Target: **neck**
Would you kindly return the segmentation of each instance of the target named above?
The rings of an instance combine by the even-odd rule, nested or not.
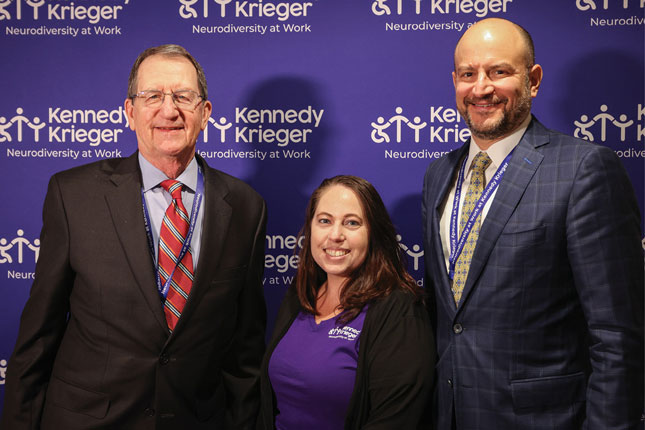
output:
[[[326,283],[322,285],[318,292],[318,296],[316,302],[316,309],[319,318],[324,319],[337,314],[341,312],[340,303],[340,295],[341,289],[346,279],[343,279],[331,277],[331,280],[329,277]]]

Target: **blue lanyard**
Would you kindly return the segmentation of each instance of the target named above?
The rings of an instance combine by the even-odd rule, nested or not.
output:
[[[196,225],[197,215],[199,211],[203,197],[203,175],[201,170],[198,166],[197,190],[194,197],[190,219],[189,230],[181,249],[175,266],[169,276],[166,282],[162,285],[158,269],[158,262],[155,258],[155,251],[154,242],[151,229],[151,223],[143,188],[141,189],[144,217],[144,222],[147,235],[149,248],[156,270],[156,280],[159,293],[166,298],[172,278],[179,264],[189,249],[193,234]]]
[[[481,212],[486,203],[498,186],[508,166],[513,150],[505,158],[490,181],[487,185],[476,203],[470,216],[465,225],[461,235],[458,239],[458,216],[460,199],[466,168],[467,157],[463,162],[458,175],[450,223],[450,248],[451,252],[449,258],[449,275],[450,279],[454,279],[454,272],[456,263],[466,243],[468,236]]]

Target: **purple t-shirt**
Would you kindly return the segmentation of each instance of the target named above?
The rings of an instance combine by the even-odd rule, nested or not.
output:
[[[366,308],[353,320],[344,325],[336,326],[337,316],[316,324],[313,315],[300,312],[287,332],[276,347],[269,362],[269,377],[276,396],[276,404],[278,411],[275,422],[277,430],[335,430],[343,428],[345,417],[355,382],[360,335],[365,317]]]

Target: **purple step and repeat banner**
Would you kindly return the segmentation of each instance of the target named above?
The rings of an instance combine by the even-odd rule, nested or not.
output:
[[[423,257],[420,208],[422,179],[428,163],[467,140],[470,134],[455,107],[451,76],[453,50],[458,38],[472,23],[487,17],[505,17],[520,23],[534,35],[537,60],[546,72],[533,112],[549,127],[613,148],[621,158],[633,182],[642,212],[645,150],[644,0],[61,0],[0,0],[0,163],[4,189],[0,225],[0,402],[8,360],[16,337],[21,310],[27,298],[39,253],[42,205],[49,176],[58,171],[107,157],[129,156],[137,147],[123,108],[129,70],[138,53],[150,46],[173,42],[185,46],[204,66],[214,109],[210,122],[198,141],[196,150],[213,166],[246,180],[266,198],[269,210],[264,281],[270,327],[283,294],[297,267],[298,234],[308,196],[323,178],[342,173],[364,176],[378,188],[400,233],[400,244],[409,257],[409,271],[423,285]]]

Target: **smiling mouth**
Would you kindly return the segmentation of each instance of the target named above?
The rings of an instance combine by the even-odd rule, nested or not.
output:
[[[348,250],[336,250],[326,249],[324,250],[327,255],[334,257],[338,257],[346,255],[350,253],[350,251]]]
[[[183,127],[157,127],[155,128],[161,131],[172,131],[183,130]]]
[[[466,100],[466,104],[470,105],[476,108],[489,108],[504,104],[504,100],[495,99],[491,99],[493,100],[479,101],[479,102],[471,100]]]

